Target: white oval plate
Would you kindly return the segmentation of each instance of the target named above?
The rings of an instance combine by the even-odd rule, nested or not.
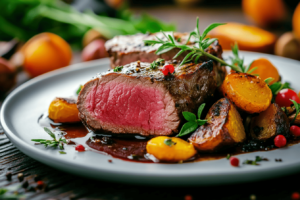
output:
[[[27,82],[16,89],[6,98],[1,111],[1,122],[7,136],[16,147],[29,156],[41,162],[61,170],[82,176],[99,179],[129,183],[171,185],[205,185],[235,183],[253,181],[286,175],[300,171],[300,144],[289,147],[271,151],[266,151],[243,154],[237,156],[241,162],[247,159],[254,159],[257,155],[265,157],[270,160],[262,162],[260,166],[245,165],[241,164],[238,168],[230,166],[227,159],[191,163],[177,164],[163,164],[130,162],[89,151],[77,153],[74,149],[74,147],[66,145],[67,154],[63,155],[59,154],[58,150],[45,148],[41,145],[35,145],[30,139],[37,138],[47,138],[49,137],[37,123],[37,119],[42,113],[46,111],[53,98],[57,96],[69,96],[74,94],[79,85],[84,83],[100,72],[106,71],[109,67],[109,59],[103,59],[90,62],[77,64],[66,68],[57,70],[33,79]],[[284,81],[288,80],[296,91],[300,91],[300,80],[299,76],[300,68],[300,62],[293,60],[269,55],[250,52],[241,52],[241,56],[245,56],[245,63],[249,63],[252,60],[261,57],[266,57],[277,67]],[[275,158],[281,158],[284,162],[275,162]],[[228,58],[229,52],[225,52],[223,57]],[[109,164],[108,159],[114,161]]]

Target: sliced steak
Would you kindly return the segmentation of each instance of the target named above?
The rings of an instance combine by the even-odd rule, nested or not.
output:
[[[80,92],[77,103],[79,112],[79,116],[84,124],[90,129],[94,131],[107,131],[117,134],[138,134],[146,136],[171,135],[178,132],[183,118],[182,111],[188,111],[196,113],[199,106],[213,95],[217,85],[217,78],[218,72],[217,67],[212,60],[196,64],[191,63],[181,66],[175,61],[165,62],[165,64],[172,63],[175,67],[175,71],[172,75],[166,76],[159,70],[163,68],[163,63],[155,69],[151,69],[149,63],[144,63],[136,62],[126,65],[118,72],[111,70],[86,83]]]
[[[144,43],[144,40],[157,40],[156,37],[161,38],[159,39],[165,40],[165,36],[161,33],[149,34],[140,34],[125,36],[117,36],[112,39],[107,41],[105,45],[106,49],[108,52],[111,62],[111,68],[118,66],[122,66],[138,60],[142,62],[154,62],[157,58],[161,58],[167,60],[172,60],[173,58],[180,49],[174,49],[170,51],[160,55],[156,55],[155,52],[160,46],[160,43],[153,46],[150,46]],[[222,49],[217,40],[216,42],[206,49],[206,51],[222,59]],[[174,37],[179,43],[184,44],[186,43],[189,36],[189,33],[174,33]],[[182,60],[187,53],[183,53],[175,60]],[[193,45],[193,36],[190,41],[190,45]],[[166,34],[173,34],[170,32],[166,32]]]

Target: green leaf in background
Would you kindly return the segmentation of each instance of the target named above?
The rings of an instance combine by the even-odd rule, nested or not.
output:
[[[145,13],[143,14],[142,14],[140,18],[130,19],[133,21],[134,27],[138,30],[143,33],[147,33],[148,32],[153,33],[161,31],[176,31],[176,26],[173,24],[168,24],[164,23],[153,17]]]
[[[51,32],[60,36],[73,45],[79,47],[83,36],[89,29],[94,29],[100,32],[105,37],[109,39],[117,35],[124,35],[149,32],[153,33],[161,30],[166,31],[175,31],[176,27],[171,24],[167,24],[146,14],[139,17],[135,17],[127,10],[123,10],[119,11],[118,18],[112,18],[110,17],[97,15],[89,11],[83,13],[79,12],[69,5],[59,0],[0,0],[0,8],[2,8],[0,14],[0,40],[7,41],[16,38],[22,41],[26,41],[35,35],[42,32]]]

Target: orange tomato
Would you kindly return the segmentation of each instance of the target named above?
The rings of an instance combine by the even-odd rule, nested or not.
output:
[[[42,33],[37,35],[32,38],[26,43],[22,49],[22,52],[24,56],[24,69],[28,72],[31,77],[35,77],[37,76],[56,69],[64,67],[70,64],[72,57],[72,51],[68,43],[59,36],[52,33]]]

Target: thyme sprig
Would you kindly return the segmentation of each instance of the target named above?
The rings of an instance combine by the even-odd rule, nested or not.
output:
[[[214,60],[222,64],[223,65],[231,67],[233,70],[241,72],[240,68],[232,64],[228,64],[223,60],[205,51],[213,42],[217,40],[216,38],[210,38],[206,37],[209,32],[220,25],[224,25],[226,23],[215,23],[211,24],[204,30],[202,34],[200,33],[199,28],[199,18],[197,18],[197,22],[195,30],[190,33],[187,41],[185,44],[181,44],[176,41],[173,34],[166,34],[165,32],[161,31],[165,38],[165,40],[156,37],[157,40],[143,40],[148,45],[153,45],[160,44],[160,46],[155,53],[158,55],[165,53],[175,48],[181,49],[172,59],[175,59],[185,52],[189,52],[187,54],[181,62],[180,66],[192,60],[197,64],[201,56],[205,56]],[[193,36],[195,40],[194,42],[195,44],[194,46],[188,45],[188,44]]]
[[[44,127],[45,132],[46,132],[50,135],[53,140],[41,139],[32,139],[31,141],[37,142],[39,144],[44,144],[45,147],[56,147],[54,148],[59,147],[62,151],[64,148],[64,143],[67,144],[67,143],[66,139],[65,139],[61,137],[58,139],[56,139],[56,137],[54,133],[48,129],[49,128]]]
[[[267,160],[269,159],[265,158],[259,156],[256,156],[255,160],[246,160],[242,163],[244,164],[253,165],[259,165],[258,161],[259,162],[264,161],[269,161]]]

